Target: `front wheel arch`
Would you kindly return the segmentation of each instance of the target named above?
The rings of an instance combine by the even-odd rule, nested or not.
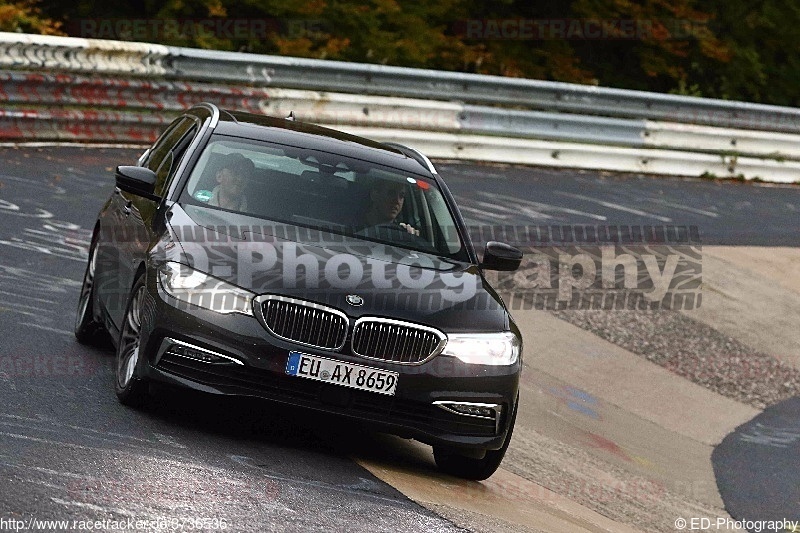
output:
[[[517,394],[510,417],[509,425],[502,447],[497,450],[486,450],[482,458],[475,458],[467,454],[461,453],[456,449],[444,446],[433,446],[435,461],[440,470],[448,474],[465,479],[480,481],[487,479],[498,469],[505,455],[513,434],[519,403],[519,394]]]
[[[98,263],[97,258],[99,242],[99,220],[95,225],[90,242],[88,253],[87,264],[85,269],[80,292],[74,327],[74,334],[79,343],[90,345],[99,345],[109,337],[99,314],[96,302],[97,297],[96,290],[98,273],[97,268]]]

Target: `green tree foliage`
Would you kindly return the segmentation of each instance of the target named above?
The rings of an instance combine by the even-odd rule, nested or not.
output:
[[[70,35],[148,41],[174,45],[473,72],[793,105],[800,105],[800,41],[800,5],[794,0],[456,0],[306,0],[132,0],[122,3],[93,0],[49,0],[41,16],[29,3],[9,5],[26,7],[28,13],[61,21]],[[133,20],[145,25],[143,31],[123,31]],[[45,31],[29,23],[17,23],[25,31]],[[86,36],[86,28],[107,31]],[[0,24],[9,19],[0,12]],[[202,26],[210,20],[221,24]]]
[[[795,0],[754,0],[747,2],[725,2],[721,0],[710,0],[707,8],[718,14],[712,28],[730,52],[730,61],[720,64],[699,57],[688,79],[703,89],[703,93],[709,96],[785,105],[800,106],[800,6]]]
[[[30,0],[22,0],[14,2],[8,2],[0,0],[0,31],[7,32],[33,33],[55,35],[64,35],[60,28],[60,23],[44,17],[34,1]]]
[[[632,32],[616,31],[608,40],[576,42],[574,48],[585,63],[593,66],[592,70],[603,83],[616,86],[666,92],[691,83],[689,75],[693,62],[701,60],[711,63],[724,64],[730,60],[730,51],[711,29],[712,14],[695,8],[697,0],[648,0],[636,3],[625,0],[576,0],[573,5],[574,14],[589,19],[631,21]]]

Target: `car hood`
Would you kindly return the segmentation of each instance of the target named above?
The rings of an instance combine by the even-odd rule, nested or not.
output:
[[[508,315],[498,295],[486,282],[476,266],[397,247],[289,225],[267,223],[262,219],[195,206],[182,207],[176,204],[171,207],[167,231],[157,247],[168,260],[176,260],[257,294],[274,294],[312,301],[340,309],[353,318],[370,315],[422,323],[448,331],[497,331],[509,329]],[[354,300],[361,305],[348,304],[348,296],[358,296]]]

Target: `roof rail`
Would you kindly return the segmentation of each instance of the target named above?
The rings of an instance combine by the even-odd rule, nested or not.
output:
[[[404,155],[413,159],[419,163],[433,174],[438,174],[438,173],[428,157],[417,150],[401,144],[392,142],[384,142],[383,144],[399,151]]]

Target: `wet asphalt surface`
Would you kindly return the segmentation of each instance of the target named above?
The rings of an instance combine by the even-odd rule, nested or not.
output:
[[[800,187],[793,185],[739,183],[695,178],[676,178],[612,174],[603,172],[500,166],[486,166],[442,163],[436,166],[456,196],[463,214],[469,223],[481,225],[564,225],[697,226],[703,244],[747,246],[800,246]]]
[[[112,350],[78,345],[72,334],[74,311],[85,264],[89,233],[99,208],[113,189],[111,167],[135,161],[137,154],[132,150],[2,149],[0,179],[0,441],[0,519],[149,520],[144,530],[222,530],[235,531],[296,530],[453,531],[459,529],[414,503],[361,468],[349,458],[351,452],[379,445],[359,428],[267,404],[166,390],[158,394],[148,409],[134,410],[119,405],[113,391]]]
[[[282,409],[261,402],[219,398],[178,391],[162,391],[147,409],[135,410],[119,405],[113,391],[112,351],[107,347],[84,347],[73,340],[72,324],[92,226],[99,208],[113,189],[113,166],[133,163],[139,154],[136,150],[63,148],[0,148],[0,448],[0,518],[92,520],[137,518],[157,521],[165,530],[222,529],[223,522],[229,531],[300,530],[452,531],[457,529],[372,476],[349,458],[353,453],[366,452],[386,442],[360,429],[302,411]],[[606,176],[592,173],[442,163],[439,167],[472,224],[591,224],[698,225],[704,244],[800,245],[796,224],[800,207],[800,189],[693,180]],[[774,474],[797,480],[796,468]]]

